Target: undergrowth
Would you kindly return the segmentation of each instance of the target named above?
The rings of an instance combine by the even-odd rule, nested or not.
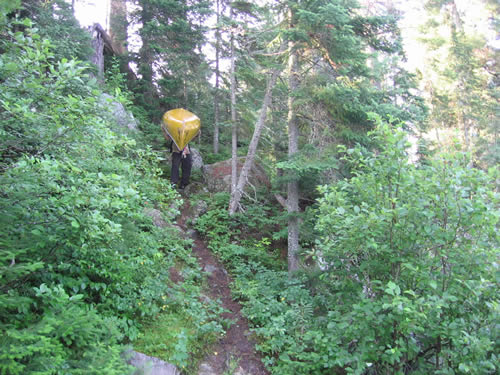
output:
[[[321,196],[315,213],[314,238],[304,253],[312,263],[291,276],[284,270],[285,265],[270,241],[278,219],[264,203],[253,206],[244,213],[230,219],[227,213],[227,195],[218,194],[209,202],[209,211],[197,221],[196,227],[208,241],[209,246],[226,265],[233,277],[232,293],[243,305],[242,313],[247,317],[259,340],[257,347],[263,354],[263,361],[272,373],[281,375],[294,374],[495,374],[498,369],[498,343],[499,305],[497,289],[498,281],[498,197],[494,184],[499,169],[493,169],[486,173],[468,166],[468,156],[460,153],[442,155],[421,165],[408,163],[404,133],[376,120],[378,127],[371,135],[373,148],[339,149],[345,165],[351,167],[351,178],[320,189]]]
[[[200,302],[199,271],[190,253],[192,244],[182,240],[174,229],[155,227],[150,212],[159,210],[166,222],[172,222],[179,209],[180,197],[161,176],[157,155],[141,139],[140,133],[132,134],[110,119],[107,111],[97,99],[102,93],[100,86],[89,74],[90,65],[60,55],[65,49],[56,48],[57,41],[42,37],[31,20],[6,20],[0,31],[0,117],[0,294],[0,374],[125,374],[134,372],[121,355],[132,341],[147,339],[144,328],[157,317],[174,325],[182,315],[184,331],[177,334],[177,341],[163,340],[169,347],[168,359],[181,367],[187,365],[186,355],[197,350],[199,339],[219,334],[222,329],[216,318],[219,313],[217,306]],[[183,283],[178,285],[171,281],[169,269],[179,263],[184,264]],[[54,22],[60,27],[70,34],[72,29],[64,23]]]
[[[218,337],[224,333],[223,322],[220,318],[223,310],[218,303],[202,296],[203,274],[196,260],[189,251],[175,254],[177,259],[174,266],[180,273],[181,280],[176,283],[172,283],[167,293],[161,297],[163,301],[160,312],[146,321],[140,337],[134,343],[134,349],[145,354],[159,358],[175,365],[186,374],[195,373],[199,360],[203,358],[206,350]]]

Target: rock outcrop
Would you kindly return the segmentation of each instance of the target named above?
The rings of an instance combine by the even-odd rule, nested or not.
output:
[[[134,117],[131,112],[127,111],[121,103],[117,101],[114,97],[108,94],[104,93],[99,97],[99,102],[102,107],[106,110],[109,115],[110,119],[117,123],[121,127],[134,131],[138,131],[138,125],[137,121]]]

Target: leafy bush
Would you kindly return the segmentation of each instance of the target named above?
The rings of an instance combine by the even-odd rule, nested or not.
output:
[[[258,349],[265,354],[264,360],[273,374],[492,374],[498,372],[498,259],[498,195],[493,188],[497,170],[489,174],[469,167],[469,157],[459,153],[426,159],[422,166],[408,162],[404,133],[379,122],[377,129],[370,136],[373,149],[361,147],[343,151],[345,165],[352,169],[352,177],[331,186],[322,186],[315,231],[319,233],[314,248],[307,250],[320,267],[306,270],[291,277],[250,254],[258,253],[237,234],[233,235],[223,205],[201,218],[200,229],[215,245],[214,249],[229,266],[234,277],[233,292],[244,305],[243,311],[259,338]]]
[[[120,355],[123,349],[118,343],[137,338],[143,321],[159,314],[172,287],[168,272],[179,253],[184,253],[189,244],[177,239],[177,232],[155,227],[146,212],[152,208],[158,208],[170,216],[178,212],[178,195],[161,179],[156,154],[146,148],[138,150],[135,140],[121,133],[116,125],[108,123],[97,101],[100,91],[95,81],[85,74],[89,67],[74,60],[55,58],[50,39],[43,39],[31,26],[31,21],[24,20],[20,29],[17,21],[10,25],[1,41],[0,70],[0,137],[0,246],[0,330],[2,334],[0,349],[0,373],[14,374],[41,373],[126,373],[127,369]]]
[[[379,149],[374,153],[360,147],[348,151],[345,157],[355,168],[354,177],[335,186],[323,187],[317,226],[322,235],[317,247],[327,270],[322,279],[330,285],[329,303],[336,308],[328,313],[328,330],[339,366],[353,373],[426,373],[447,374],[466,373],[483,374],[496,372],[498,347],[498,296],[496,292],[498,237],[498,195],[494,192],[493,179],[481,171],[468,167],[469,159],[464,154],[444,155],[420,167],[408,162],[404,133],[390,130],[388,125],[380,124],[372,136]]]

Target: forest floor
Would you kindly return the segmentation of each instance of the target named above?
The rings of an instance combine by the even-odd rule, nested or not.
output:
[[[230,287],[232,280],[225,268],[216,258],[196,232],[191,232],[194,241],[193,253],[197,258],[201,267],[208,275],[207,281],[209,288],[206,293],[212,300],[220,300],[223,308],[227,310],[222,317],[232,322],[224,336],[215,343],[209,354],[202,362],[199,368],[198,375],[264,375],[270,374],[265,368],[255,348],[256,343],[249,329],[248,322],[241,313],[241,305],[232,298]],[[185,197],[185,202],[178,220],[178,225],[187,232],[187,222],[190,206],[189,199]]]

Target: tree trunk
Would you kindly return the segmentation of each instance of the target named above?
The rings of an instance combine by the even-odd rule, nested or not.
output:
[[[236,120],[236,90],[235,67],[235,58],[234,35],[234,29],[231,32],[231,55],[230,78],[231,82],[230,86],[231,94],[231,111],[232,133],[232,151],[231,174],[231,196],[234,196],[236,188],[237,180],[237,133],[238,130]],[[231,10],[231,19],[233,16],[233,10]]]
[[[104,78],[104,46],[105,42],[104,37],[104,31],[99,24],[94,24],[91,29],[92,42],[92,46],[94,53],[91,58],[91,62],[97,66],[97,80],[103,84]]]
[[[127,51],[126,42],[127,44],[127,30],[128,26],[126,0],[111,0],[110,17],[110,27],[109,34],[113,42],[113,44],[117,52],[121,55],[125,55]]]
[[[246,184],[248,180],[249,173],[253,165],[260,137],[265,121],[267,113],[267,109],[271,101],[272,95],[272,91],[281,70],[277,68],[273,70],[269,82],[268,82],[264,98],[261,108],[258,120],[255,126],[254,131],[248,150],[246,158],[239,177],[237,185],[234,191],[231,195],[229,210],[229,214],[232,215],[236,212]]]
[[[298,269],[299,233],[299,220],[298,215],[299,207],[298,203],[299,199],[298,181],[296,176],[289,176],[290,180],[287,187],[287,205],[289,218],[288,221],[288,271],[290,275]],[[294,104],[295,101],[294,94],[298,87],[298,55],[296,50],[294,41],[288,41],[289,52],[288,69],[289,83],[288,106],[288,116],[287,120],[288,126],[288,154],[290,160],[298,151],[298,144],[299,132]],[[293,23],[294,15],[292,10],[289,11],[290,23],[290,30],[294,27]]]
[[[215,62],[215,81],[214,104],[214,125],[213,146],[213,150],[214,154],[218,154],[219,150],[219,125],[220,121],[219,102],[220,71],[219,68],[220,42],[221,37],[219,24],[220,18],[220,1],[222,0],[217,0],[217,12],[216,16],[217,26],[216,31]]]
[[[144,85],[144,102],[147,104],[153,104],[153,98],[154,89],[153,82],[153,70],[154,52],[150,45],[148,35],[141,30],[140,33],[142,45],[139,51],[139,63],[138,70]],[[142,9],[140,14],[142,25],[146,25],[153,19],[152,14],[152,10],[148,2],[142,2]]]

